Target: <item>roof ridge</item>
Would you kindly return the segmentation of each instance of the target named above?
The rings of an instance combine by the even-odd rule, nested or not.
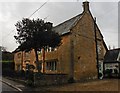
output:
[[[63,34],[69,33],[71,28],[76,22],[77,21],[80,19],[83,14],[82,12],[81,14],[79,14],[61,23],[53,27],[53,31],[54,31],[60,34],[61,35],[65,35]]]
[[[116,49],[108,50],[105,55],[104,60],[104,62],[112,62],[119,61],[117,60],[120,52],[120,48],[118,48]]]
[[[114,49],[110,49],[110,51],[116,50],[120,50],[120,48],[116,48]]]
[[[62,22],[59,24],[53,27],[56,27],[69,21],[77,17],[82,15],[84,13],[79,13],[81,14],[77,14],[77,15],[72,17],[67,20]]]

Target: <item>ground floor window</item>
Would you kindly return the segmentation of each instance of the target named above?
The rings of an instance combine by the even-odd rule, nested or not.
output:
[[[42,68],[42,61],[40,60],[41,61],[37,61],[33,62],[37,64],[36,65],[35,69],[39,71],[37,72],[41,72]]]
[[[26,70],[29,70],[29,64],[26,64]]]
[[[17,65],[17,70],[20,71],[21,69],[21,65]]]
[[[46,62],[46,70],[48,70],[52,71],[57,70],[56,66],[57,68],[57,61],[49,61],[51,62]]]

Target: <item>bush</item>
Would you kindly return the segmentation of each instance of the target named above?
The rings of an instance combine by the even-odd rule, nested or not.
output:
[[[32,86],[33,88],[34,84],[34,72],[29,70],[29,71],[26,72],[26,76],[27,82],[26,83],[28,86]]]
[[[3,76],[14,77],[15,75],[15,71],[8,68],[6,68],[2,70],[2,74]]]
[[[70,79],[69,77],[68,83],[74,83],[75,81],[72,76]]]
[[[34,82],[30,80],[27,80],[26,83],[27,86],[29,86],[33,87],[34,86]]]
[[[113,76],[112,75],[112,69],[107,69],[106,71],[105,69],[105,74],[109,77]]]

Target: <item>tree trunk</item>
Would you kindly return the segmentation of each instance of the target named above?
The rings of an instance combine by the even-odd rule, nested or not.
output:
[[[42,51],[43,55],[43,60],[42,58],[43,64],[43,73],[45,73],[45,49],[43,47]]]
[[[21,51],[21,70],[24,70],[23,67],[24,69],[23,64],[23,51]]]
[[[41,71],[40,65],[37,52],[37,49],[34,49],[36,60],[37,68],[38,72],[42,72]]]

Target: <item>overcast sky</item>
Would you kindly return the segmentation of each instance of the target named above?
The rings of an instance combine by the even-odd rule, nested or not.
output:
[[[8,51],[12,51],[16,49],[18,45],[15,40],[13,36],[16,35],[15,25],[18,20],[22,20],[22,18],[24,18],[28,17],[46,1],[47,0],[41,0],[44,2],[39,2],[36,0],[28,0],[30,1],[26,0],[26,2],[22,0],[10,0],[13,2],[11,2],[8,0],[1,0],[0,5],[0,34],[2,38],[0,40],[0,45],[1,45],[7,48]],[[114,48],[118,48],[118,0],[109,0],[109,3],[108,0],[107,0],[103,2],[103,0],[96,0],[98,2],[95,2],[95,0],[87,0],[90,2],[90,9],[92,13],[93,16],[97,18],[97,23],[104,37],[104,39],[108,47],[110,44],[111,48],[114,46],[116,47]],[[37,19],[36,18],[44,19],[45,17],[45,21],[49,21],[56,25],[77,15],[78,14],[82,13],[83,9],[82,6],[82,2],[86,0],[69,0],[69,2],[66,0],[63,1],[65,2],[55,2],[55,0],[49,0],[47,4],[46,4],[38,11],[31,17],[31,19],[33,18]]]

